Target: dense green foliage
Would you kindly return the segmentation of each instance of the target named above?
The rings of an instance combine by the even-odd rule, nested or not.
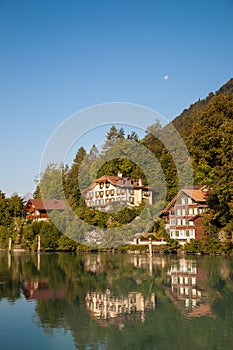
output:
[[[10,198],[6,198],[4,193],[0,191],[0,248],[6,248],[8,245],[9,236],[15,244],[19,243],[20,237],[22,230],[23,203],[22,199],[17,194],[13,194]]]

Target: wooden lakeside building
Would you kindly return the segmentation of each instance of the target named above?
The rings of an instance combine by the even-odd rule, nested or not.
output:
[[[63,200],[59,200],[53,199],[55,200],[45,199],[29,199],[25,205],[24,208],[25,213],[26,211],[26,219],[31,219],[34,221],[44,221],[48,219],[49,213],[50,213],[55,210],[60,211],[64,211],[65,209],[65,201]]]

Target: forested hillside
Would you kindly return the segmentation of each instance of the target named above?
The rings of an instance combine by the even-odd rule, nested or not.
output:
[[[210,230],[223,228],[230,234],[233,230],[233,79],[231,79],[214,94],[212,92],[205,100],[199,101],[192,105],[172,122],[182,136],[190,153],[193,163],[195,179],[195,184],[202,185],[207,184],[211,194],[208,200],[210,210],[208,214],[207,220],[210,225]]]
[[[153,167],[151,161],[147,155],[141,151],[139,145],[143,145],[155,155],[161,165],[166,182],[167,194],[167,201],[171,200],[176,194],[178,190],[177,164],[175,164],[173,153],[180,154],[169,124],[163,127],[158,122],[149,126],[144,137],[140,140],[134,131],[126,136],[123,128],[118,129],[113,125],[107,134],[101,153],[94,145],[88,154],[82,146],[78,151],[71,167],[61,167],[59,171],[49,165],[39,184],[44,195],[55,198],[61,198],[65,195],[75,210],[80,211],[82,206],[82,217],[86,217],[97,225],[105,227],[114,222],[101,213],[93,214],[90,209],[84,210],[84,204],[81,194],[81,190],[96,178],[105,174],[110,175],[116,175],[119,170],[126,176],[142,179],[145,185],[150,179],[159,187],[159,181],[158,170]],[[233,96],[233,79],[231,79],[215,93],[211,93],[204,99],[198,101],[185,110],[177,117],[171,123],[182,137],[189,152],[193,166],[194,174],[193,185],[207,185],[210,192],[208,202],[210,209],[206,215],[207,229],[212,234],[216,234],[218,230],[223,230],[230,235],[233,230]],[[59,180],[55,180],[62,173],[64,193],[61,195],[59,191]],[[140,165],[132,159],[136,152]],[[170,139],[171,149],[169,149],[164,141]],[[39,186],[35,193],[36,198],[40,196]],[[185,166],[180,159],[180,167]],[[56,176],[52,180],[51,173]],[[148,175],[145,176],[145,169]],[[126,217],[124,222],[128,222]],[[84,165],[81,164],[85,160]]]
[[[202,112],[206,106],[210,103],[213,97],[218,96],[223,94],[226,95],[233,95],[233,78],[232,78],[217,91],[215,92],[216,93],[210,92],[208,96],[202,100],[199,99],[198,101],[190,105],[190,107],[186,109],[178,116],[172,121],[172,123],[176,128],[179,132],[182,137],[185,141],[189,138],[190,132],[195,124],[201,119],[202,113]]]

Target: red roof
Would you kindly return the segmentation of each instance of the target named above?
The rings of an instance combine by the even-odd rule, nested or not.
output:
[[[188,187],[181,190],[179,192],[166,207],[163,211],[164,212],[165,212],[171,208],[175,203],[180,196],[184,193],[185,194],[195,201],[196,203],[200,203],[205,204],[206,202],[206,198],[208,194],[208,192],[205,188],[205,186],[194,186],[192,187]]]
[[[86,192],[93,189],[96,185],[103,182],[103,183],[108,182],[113,185],[115,186],[122,187],[138,188],[142,188],[146,190],[152,189],[148,187],[141,184],[140,181],[141,180],[132,179],[128,177],[114,176],[107,175],[103,175],[90,184],[87,188],[82,191],[85,192]]]
[[[107,181],[112,184],[115,185],[121,180],[121,177],[116,176],[112,176],[104,175],[103,176],[96,180],[95,181],[96,183],[105,182]]]
[[[187,195],[192,198],[195,202],[200,203],[205,203],[206,201],[206,197],[207,193],[202,186],[200,189],[194,189],[184,188],[182,191]]]
[[[29,199],[24,208],[26,212],[29,208],[33,207],[36,210],[65,210],[65,200],[59,200],[53,199],[55,200],[45,199]]]

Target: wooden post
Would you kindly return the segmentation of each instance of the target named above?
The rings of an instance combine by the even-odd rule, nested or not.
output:
[[[40,252],[38,252],[37,257],[37,270],[40,271]]]
[[[152,247],[152,240],[153,239],[149,238],[149,255],[151,258],[153,254]]]
[[[10,251],[8,251],[8,269],[12,268],[11,267],[11,259],[12,255]]]
[[[39,234],[38,237],[38,244],[37,251],[39,254],[41,247],[41,238]]]
[[[152,262],[153,262],[152,256],[149,256],[149,273],[151,277],[153,273],[153,266]]]
[[[12,246],[12,239],[13,238],[9,237],[8,248],[8,252],[11,252]]]

